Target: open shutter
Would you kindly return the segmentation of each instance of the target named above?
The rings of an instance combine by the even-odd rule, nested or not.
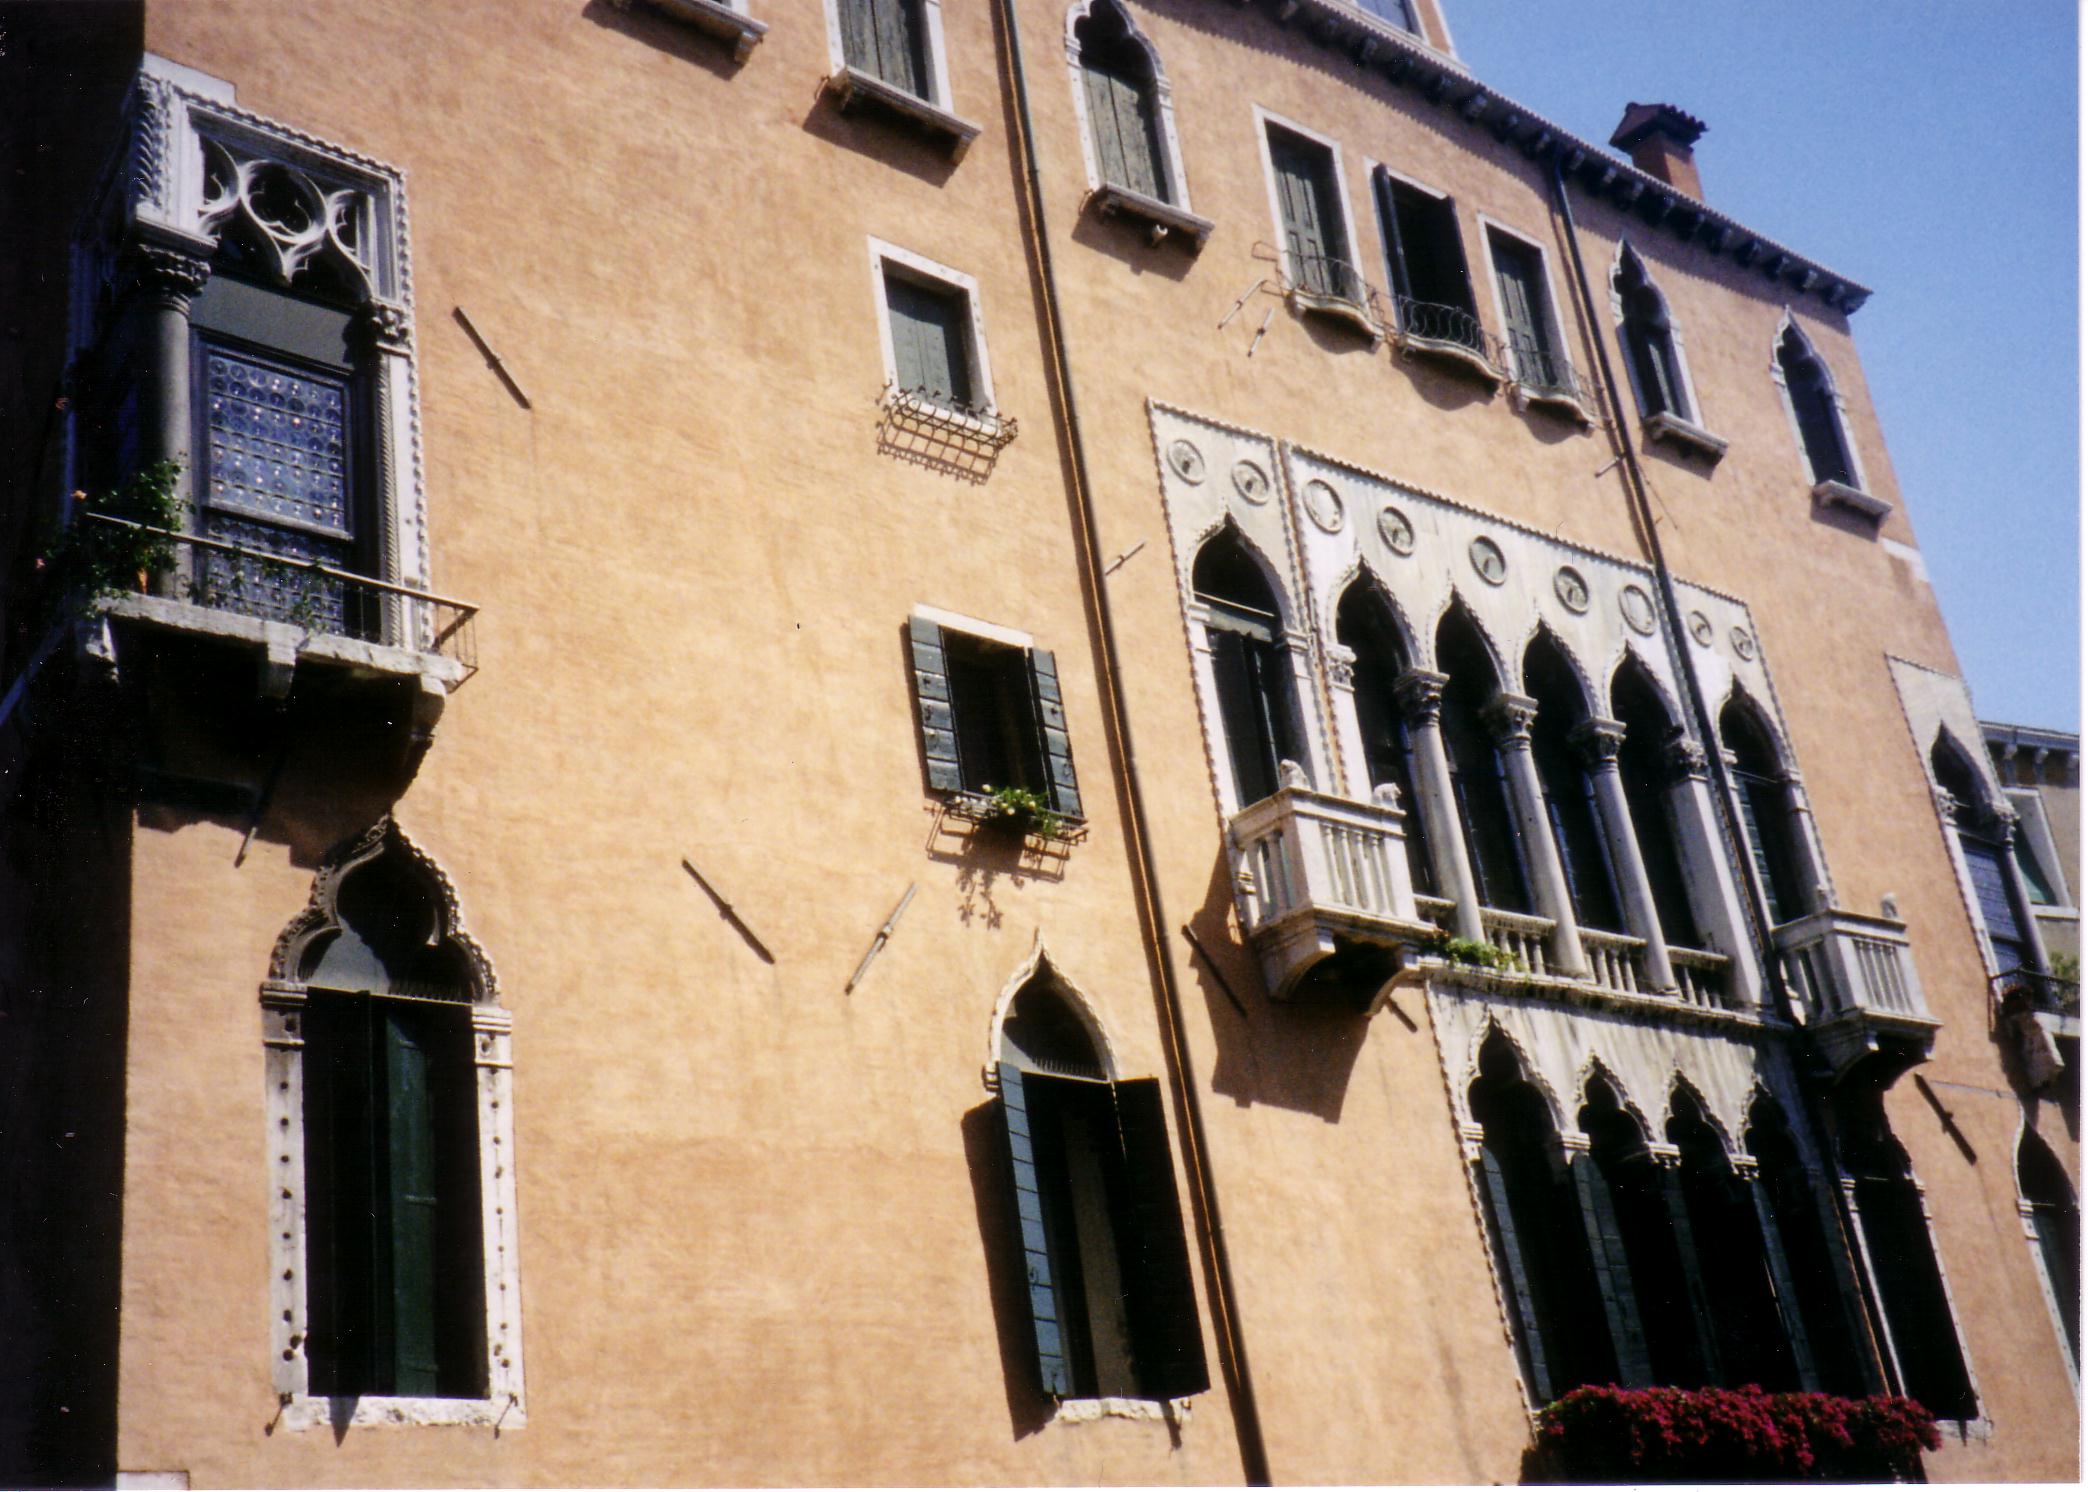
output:
[[[918,717],[928,787],[932,791],[962,791],[963,783],[941,627],[920,617],[911,617],[908,626]]]
[[[434,1118],[428,1054],[401,1012],[386,1010],[381,1017],[387,1118],[388,1190],[392,1292],[387,1306],[392,1330],[392,1392],[406,1397],[439,1393],[435,1301],[437,1210]]]
[[[1376,177],[1378,208],[1387,248],[1389,276],[1395,295],[1404,298],[1419,298],[1410,272],[1401,216],[1400,191],[1391,178],[1381,170]]]
[[[1034,647],[1028,654],[1030,681],[1045,766],[1050,804],[1055,812],[1074,817],[1084,816],[1072,759],[1062,697],[1052,652]]]
[[[1796,909],[1783,906],[1778,881],[1760,819],[1761,810],[1756,800],[1758,790],[1776,791],[1775,784],[1760,784],[1742,777],[1738,783],[1738,798],[1744,835],[1766,903],[1771,924],[1780,924],[1796,914]]]
[[[1114,1084],[1118,1123],[1123,1145],[1125,1215],[1116,1225],[1123,1272],[1130,1287],[1129,1312],[1137,1377],[1141,1393],[1152,1398],[1176,1399],[1207,1390],[1209,1377],[1158,1080],[1147,1078]]]
[[[1532,1396],[1542,1404],[1555,1398],[1550,1369],[1544,1349],[1544,1339],[1503,1168],[1491,1148],[1481,1144],[1479,1167],[1484,1209],[1511,1304],[1519,1328],[1517,1335],[1524,1352]]]
[[[1062,1329],[1062,1317],[1044,1217],[1044,1201],[1039,1184],[1024,1071],[1004,1062],[998,1066],[1002,1116],[1009,1149],[1018,1222],[1042,1391],[1058,1399],[1071,1396],[1073,1389]]]

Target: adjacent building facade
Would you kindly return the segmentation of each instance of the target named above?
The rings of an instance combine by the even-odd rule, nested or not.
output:
[[[1849,321],[1869,290],[1707,204],[1686,112],[1632,103],[1608,145],[1578,138],[1468,72],[1436,0],[560,0],[450,7],[177,1],[7,8],[17,172],[9,442],[0,939],[6,1146],[0,1467],[17,1479],[108,1484],[1488,1482],[1523,1475],[1533,1410],[1581,1383],[1760,1385],[1916,1396],[1946,1427],[1939,1480],[2070,1479],[2078,1469],[2077,968],[2054,920],[2074,800],[2025,812],[2021,740],[1973,715],[1864,384]]]

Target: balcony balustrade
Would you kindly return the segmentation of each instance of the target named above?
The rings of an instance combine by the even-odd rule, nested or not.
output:
[[[1807,1024],[1819,1035],[1826,1056],[1839,1076],[1874,1054],[1904,1066],[1926,1059],[1940,1024],[1930,1015],[1919,984],[1904,923],[1831,908],[1775,927],[1770,934],[1785,980]]]

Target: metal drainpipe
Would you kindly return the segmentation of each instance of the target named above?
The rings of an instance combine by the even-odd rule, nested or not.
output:
[[[1236,1295],[1217,1195],[1208,1169],[1206,1132],[1181,1021],[1181,1004],[1165,930],[1169,924],[1161,898],[1127,708],[1122,690],[1120,656],[1097,538],[1088,467],[1048,235],[1015,0],[998,0],[997,8],[1006,45],[1005,64],[1011,80],[1022,149],[1016,163],[1022,175],[1029,241],[1044,291],[1043,344],[1072,465],[1080,559],[1103,645],[1102,696],[1120,767],[1118,782],[1131,812],[1125,826],[1132,850],[1133,878],[1159,993],[1170,1076],[1183,1122],[1185,1163],[1205,1237],[1220,1343],[1228,1369],[1230,1397],[1245,1480],[1250,1486],[1270,1485],[1265,1441],[1236,1305]]]
[[[1752,936],[1767,986],[1773,991],[1780,1016],[1790,1025],[1804,1061],[1795,1072],[1803,1093],[1814,1086],[1806,1074],[1820,1065],[1812,1031],[1795,1018],[1795,1007],[1768,938],[1771,921],[1760,891],[1748,871],[1739,830],[1732,817],[1732,785],[1706,701],[1683,641],[1680,608],[1651,507],[1646,480],[1624,422],[1625,411],[1598,319],[1559,154],[1552,154],[1551,185],[1565,228],[1574,279],[1616,430],[1627,501],[1642,529],[1660,589],[1660,621],[1673,656],[1681,662],[1680,672],[1718,789],[1716,799],[1720,824],[1743,888]],[[1861,1293],[1874,1358],[1891,1388],[1897,1375],[1892,1359],[1883,1349],[1882,1306],[1859,1250],[1846,1235],[1841,1241]],[[1840,1176],[1841,1166],[1833,1138],[1811,1102],[1801,1108],[1817,1154]],[[1836,1213],[1845,1230],[1857,1227],[1844,1192],[1835,1178]]]

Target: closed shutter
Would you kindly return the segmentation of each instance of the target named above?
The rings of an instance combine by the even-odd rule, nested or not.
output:
[[[1123,1146],[1125,1215],[1116,1228],[1130,1295],[1129,1306],[1137,1379],[1143,1396],[1172,1400],[1207,1390],[1210,1382],[1158,1081],[1147,1077],[1113,1085]]]
[[[2027,943],[2010,894],[1999,847],[1967,835],[1961,835],[1960,840],[1982,921],[1999,968],[2004,971],[2024,966],[2027,960]]]
[[[1074,817],[1084,816],[1072,759],[1061,692],[1053,654],[1049,650],[1033,648],[1028,653],[1029,675],[1040,743],[1043,751],[1049,801],[1054,812]]]
[[[967,404],[972,402],[973,390],[966,323],[968,306],[962,292],[934,289],[886,270],[885,277],[888,313],[892,339],[896,382],[901,389],[918,391],[931,400]]]
[[[1123,62],[1105,64],[1084,58],[1083,73],[1088,114],[1102,179],[1158,200],[1168,200],[1159,163],[1150,84],[1137,78]]]
[[[928,787],[932,791],[960,792],[964,787],[941,628],[936,623],[914,616],[907,622],[920,734]]]
[[[1286,242],[1299,285],[1312,293],[1327,295],[1341,294],[1334,262],[1342,254],[1335,222],[1326,150],[1274,129],[1268,136]]]
[[[434,1117],[428,1055],[405,1016],[389,1009],[381,1017],[386,1094],[391,1277],[392,1393],[404,1396],[434,1395],[440,1387],[436,1339],[436,1266],[437,1210]]]
[[[1764,833],[1764,819],[1780,811],[1781,785],[1735,773],[1743,831],[1772,925],[1780,924],[1797,915],[1799,908],[1789,900],[1777,871],[1771,845]]]
[[[1045,1204],[1039,1180],[1024,1071],[1004,1062],[998,1067],[1003,1121],[1008,1145],[1041,1391],[1058,1399],[1072,1396],[1073,1385],[1063,1330],[1061,1308],[1045,1220]]]
[[[1508,339],[1517,359],[1517,375],[1520,380],[1545,388],[1554,384],[1539,267],[1533,254],[1521,246],[1494,239],[1494,255]]]
[[[919,0],[840,0],[844,58],[849,64],[925,100],[929,95]]]
[[[1596,1281],[1624,1384],[1634,1386],[1650,1383],[1652,1377],[1648,1352],[1625,1245],[1614,1209],[1609,1183],[1590,1154],[1575,1155],[1570,1166],[1592,1257]]]

